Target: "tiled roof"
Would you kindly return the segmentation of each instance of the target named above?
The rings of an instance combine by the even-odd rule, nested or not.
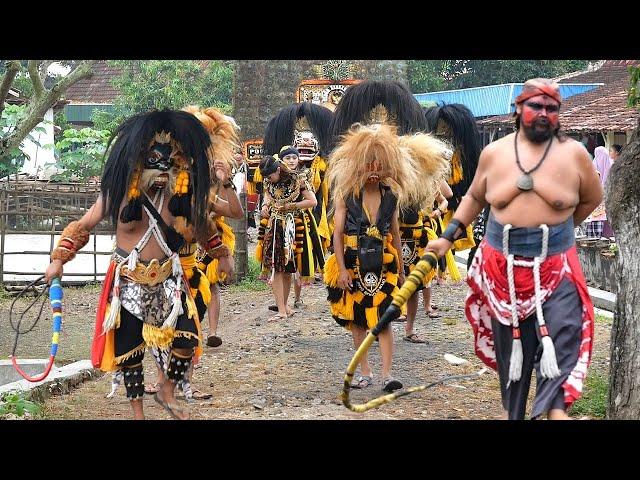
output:
[[[93,74],[89,77],[81,80],[76,83],[67,89],[64,96],[71,104],[85,103],[96,104],[113,104],[114,99],[119,95],[118,90],[112,85],[111,80],[120,74],[120,69],[109,66],[106,61],[102,60],[93,65]]]
[[[597,70],[582,73],[569,77],[564,77],[558,83],[604,83],[604,85],[594,90],[569,98],[563,102],[559,118],[562,129],[569,132],[614,131],[628,131],[633,130],[637,127],[640,116],[638,109],[627,107],[627,92],[629,85],[629,74],[626,66],[632,65],[639,66],[640,61],[634,60],[608,60]],[[513,115],[501,115],[478,121],[478,126],[512,126],[514,122]]]

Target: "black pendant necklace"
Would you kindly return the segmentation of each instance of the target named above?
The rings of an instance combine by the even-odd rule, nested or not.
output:
[[[553,136],[552,136],[542,157],[538,163],[533,168],[528,171],[525,170],[522,166],[519,159],[517,143],[518,132],[517,130],[514,138],[514,142],[516,159],[517,167],[521,170],[522,174],[518,179],[516,184],[519,189],[523,191],[529,191],[533,189],[534,183],[532,178],[531,173],[538,169],[546,157],[550,149],[551,145],[553,141]]]

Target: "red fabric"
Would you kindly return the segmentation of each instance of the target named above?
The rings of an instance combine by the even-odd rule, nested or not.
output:
[[[96,319],[94,332],[94,336],[91,349],[91,357],[92,365],[96,368],[100,367],[104,351],[105,341],[105,336],[102,331],[104,318],[106,310],[113,284],[113,279],[115,272],[116,262],[111,261],[105,276],[96,314]]]
[[[502,252],[490,246],[485,238],[481,243],[472,262],[467,280],[470,290],[466,300],[465,312],[474,332],[476,355],[489,367],[497,369],[491,322],[492,316],[505,325],[511,325],[511,313],[507,274],[506,259]],[[546,301],[565,277],[575,285],[582,303],[582,340],[577,363],[563,385],[567,407],[580,397],[587,369],[591,359],[593,333],[594,329],[594,309],[579,261],[576,248],[574,245],[565,252],[550,256],[541,264],[540,271],[542,302]],[[516,290],[516,302],[518,318],[520,323],[535,312],[535,291],[532,268],[514,266],[514,278]]]
[[[532,79],[534,80],[529,80],[524,84],[522,92],[515,100],[516,105],[532,97],[540,95],[545,95],[553,99],[559,103],[561,103],[561,97],[558,83],[544,79]]]

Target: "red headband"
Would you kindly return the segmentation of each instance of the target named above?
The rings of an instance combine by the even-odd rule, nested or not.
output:
[[[547,80],[539,79],[526,81],[525,83],[522,92],[515,100],[516,105],[517,104],[521,103],[532,97],[540,95],[545,95],[555,100],[560,104],[561,102],[561,98],[558,84]]]

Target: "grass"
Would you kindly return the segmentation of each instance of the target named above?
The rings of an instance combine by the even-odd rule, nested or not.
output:
[[[587,416],[592,418],[603,419],[606,417],[606,411],[608,391],[608,379],[603,375],[593,370],[587,377],[583,394],[581,398],[575,402],[570,411],[571,416]]]
[[[229,291],[232,293],[251,291],[265,291],[269,290],[269,286],[265,282],[257,279],[261,272],[261,265],[254,257],[249,257],[247,276],[241,281],[235,284],[229,285]]]

